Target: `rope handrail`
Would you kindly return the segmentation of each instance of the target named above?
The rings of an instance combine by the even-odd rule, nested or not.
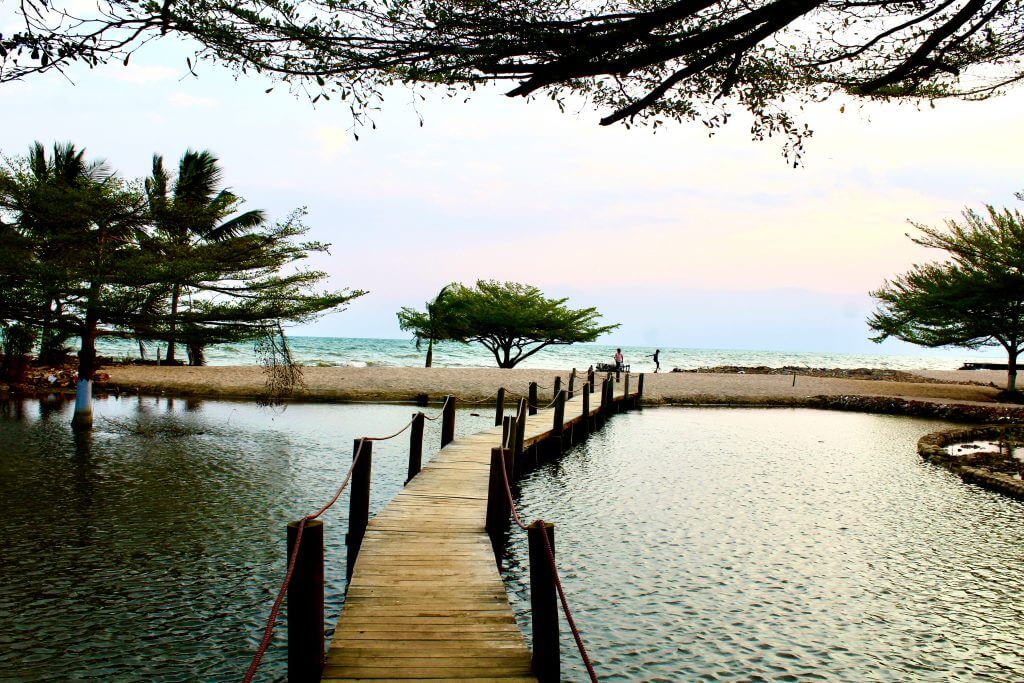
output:
[[[416,418],[413,418],[397,431],[387,436],[367,437],[360,437],[350,466],[343,480],[330,500],[316,512],[302,517],[299,521],[294,546],[288,562],[286,573],[271,608],[261,641],[252,659],[243,679],[243,683],[251,683],[269,645],[281,606],[292,578],[307,523],[320,517],[335,504],[351,480],[353,473],[361,455],[366,442],[383,441],[389,440],[398,436],[410,428]],[[423,415],[427,419],[437,419],[440,414],[432,418]]]
[[[460,399],[460,402],[474,405],[489,402],[497,397],[498,394],[502,387],[499,387],[499,389],[489,396],[483,399],[478,400],[474,400]]]
[[[300,519],[296,534],[296,538],[288,564],[286,573],[272,606],[260,644],[255,652],[243,679],[243,683],[251,683],[269,645],[280,608],[290,584],[301,545],[304,530],[308,522],[317,518],[335,504],[350,481],[356,465],[363,449],[366,438],[360,438],[359,443],[350,466],[342,482],[329,502],[322,507],[315,513],[307,515]]]
[[[444,402],[442,404],[441,411],[435,415],[431,417],[424,414],[424,419],[430,421],[434,421],[438,419],[443,415],[444,411],[452,397],[449,393],[445,398]]]
[[[533,523],[540,526],[546,552],[552,572],[562,609],[573,636],[575,642],[589,676],[591,683],[598,683],[598,678],[569,607],[560,579],[552,548],[546,532],[544,519],[538,519]],[[501,471],[505,489],[514,522],[522,531],[528,531],[528,527],[522,523],[517,510],[509,481],[505,460],[505,449],[501,450]]]

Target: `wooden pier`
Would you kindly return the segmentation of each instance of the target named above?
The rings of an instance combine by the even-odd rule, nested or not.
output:
[[[530,651],[515,620],[498,568],[487,527],[489,487],[494,486],[491,476],[492,450],[503,443],[502,425],[447,443],[417,475],[411,470],[408,484],[366,527],[354,566],[345,603],[326,657],[321,681],[435,681],[518,682],[537,681]],[[601,399],[601,391],[569,397],[563,392],[563,402],[530,415],[521,400],[522,425],[504,418],[518,457],[515,473],[581,440],[611,413],[638,405],[642,392],[642,375],[631,391],[628,374],[622,382],[613,382],[606,401]],[[502,421],[501,391],[496,422]]]

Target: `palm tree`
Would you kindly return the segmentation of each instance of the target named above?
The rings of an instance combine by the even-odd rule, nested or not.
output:
[[[79,207],[67,205],[68,191],[79,190],[91,183],[102,184],[113,175],[106,161],[98,160],[87,164],[84,149],[78,150],[72,142],[55,143],[49,160],[43,144],[37,141],[30,147],[27,160],[36,191],[27,194],[19,215],[19,226],[22,233],[36,244],[40,262],[53,262],[60,251],[67,247],[59,237],[78,234],[87,229],[88,213],[79,211]],[[65,346],[71,334],[45,319],[41,326],[39,359],[45,363],[59,363],[69,351]],[[53,321],[60,321],[65,303],[55,286],[48,287],[44,285],[46,304]]]
[[[451,313],[448,300],[453,284],[448,284],[442,288],[436,296],[425,304],[426,311],[422,312],[404,306],[398,313],[400,329],[413,332],[417,351],[421,350],[423,341],[427,341],[428,345],[425,363],[425,367],[430,368],[432,364],[434,341],[450,338]]]
[[[264,224],[266,220],[263,211],[255,210],[235,214],[244,200],[223,187],[223,173],[215,156],[208,151],[187,150],[180,160],[177,175],[172,182],[164,167],[162,156],[154,154],[152,175],[144,181],[155,231],[156,248],[173,263],[174,259],[188,259],[191,253],[198,245],[222,241],[248,233]],[[170,319],[167,340],[168,344],[166,358],[169,363],[175,361],[175,343],[179,337],[178,314],[182,296],[189,293],[187,282],[172,279],[168,282],[170,302]],[[202,364],[202,347],[189,346],[191,364]]]

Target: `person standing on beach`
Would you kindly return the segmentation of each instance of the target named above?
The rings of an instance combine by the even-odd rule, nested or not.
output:
[[[654,362],[656,367],[655,372],[656,374],[660,369],[660,362],[659,358],[660,354],[660,349],[656,349],[655,353],[652,356]]]
[[[614,356],[614,360],[616,369],[616,379],[618,382],[619,374],[623,368],[624,364],[624,358],[620,348],[617,348],[616,352]]]

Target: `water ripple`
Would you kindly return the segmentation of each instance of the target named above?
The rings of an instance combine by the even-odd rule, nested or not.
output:
[[[1023,603],[1018,590],[1024,563],[1023,505],[963,483],[944,470],[919,462],[915,441],[940,423],[896,417],[794,410],[664,408],[619,416],[584,445],[527,477],[521,484],[520,506],[524,517],[554,520],[560,571],[585,639],[603,681],[1004,681],[1024,679]],[[524,535],[514,533],[504,576],[521,626],[529,634],[527,556]],[[563,672],[565,680],[584,680],[586,676],[563,622]]]

